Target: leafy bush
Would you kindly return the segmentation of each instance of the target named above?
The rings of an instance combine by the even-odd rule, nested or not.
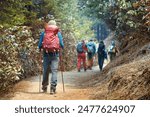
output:
[[[2,91],[6,91],[10,88],[7,87],[12,85],[11,84],[20,79],[26,77],[26,76],[35,74],[35,70],[36,72],[38,70],[37,65],[36,59],[33,58],[37,56],[35,42],[37,46],[37,44],[35,40],[33,39],[32,34],[32,33],[29,27],[23,26],[14,26],[14,27],[4,30],[2,35],[1,36],[0,40],[1,44],[0,49],[0,71],[0,90]]]

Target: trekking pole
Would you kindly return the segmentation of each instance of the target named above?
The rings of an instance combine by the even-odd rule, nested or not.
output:
[[[62,81],[63,87],[63,92],[65,92],[64,83],[63,75],[63,71],[61,70]]]
[[[60,68],[61,72],[62,82],[63,88],[63,92],[65,92],[64,82],[63,73],[62,69],[64,69],[62,62],[62,52],[60,50],[60,66],[61,70]]]
[[[41,72],[42,70],[40,68],[39,73],[40,73],[39,76],[39,94],[41,91]],[[40,66],[42,66],[42,59],[41,50],[40,53]]]

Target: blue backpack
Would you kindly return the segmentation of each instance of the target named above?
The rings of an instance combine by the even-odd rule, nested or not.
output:
[[[82,53],[83,51],[83,44],[80,42],[79,42],[76,49],[78,53]]]
[[[94,53],[94,48],[93,45],[94,47],[93,43],[88,43],[87,45],[88,53]]]

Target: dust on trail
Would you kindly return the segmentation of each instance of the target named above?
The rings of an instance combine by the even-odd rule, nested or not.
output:
[[[92,70],[87,70],[85,73],[82,69],[81,72],[77,72],[76,70],[68,72],[65,72],[63,73],[65,85],[65,92],[63,92],[63,88],[62,81],[61,73],[59,71],[58,76],[58,78],[57,93],[53,95],[50,95],[49,91],[50,91],[49,85],[48,87],[48,92],[46,93],[39,92],[39,76],[34,77],[26,79],[18,83],[15,87],[15,91],[14,96],[10,99],[13,100],[88,100],[90,96],[91,91],[92,91],[90,87],[84,87],[83,89],[84,84],[87,81],[92,79],[93,77],[94,79],[94,75],[98,74],[100,72],[98,66],[95,67],[94,66]],[[50,76],[51,78],[51,73]]]

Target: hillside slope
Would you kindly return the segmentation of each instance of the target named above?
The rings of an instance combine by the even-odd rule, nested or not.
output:
[[[125,64],[111,69],[107,74],[105,78],[102,82],[95,84],[95,90],[93,93],[94,95],[90,98],[95,99],[150,99],[150,60],[150,54],[146,56],[139,60],[137,60],[128,64]]]
[[[91,99],[109,99],[107,100],[114,99],[132,99],[130,100],[139,99],[150,99],[150,48],[150,40],[148,35],[144,35],[144,36],[139,33],[133,33],[132,35],[128,36],[127,36],[122,40],[122,44],[120,48],[120,55],[113,61],[106,66],[104,70],[100,74],[96,76],[94,81],[90,82],[89,80],[86,84],[87,84],[93,87],[93,92],[91,92]]]

